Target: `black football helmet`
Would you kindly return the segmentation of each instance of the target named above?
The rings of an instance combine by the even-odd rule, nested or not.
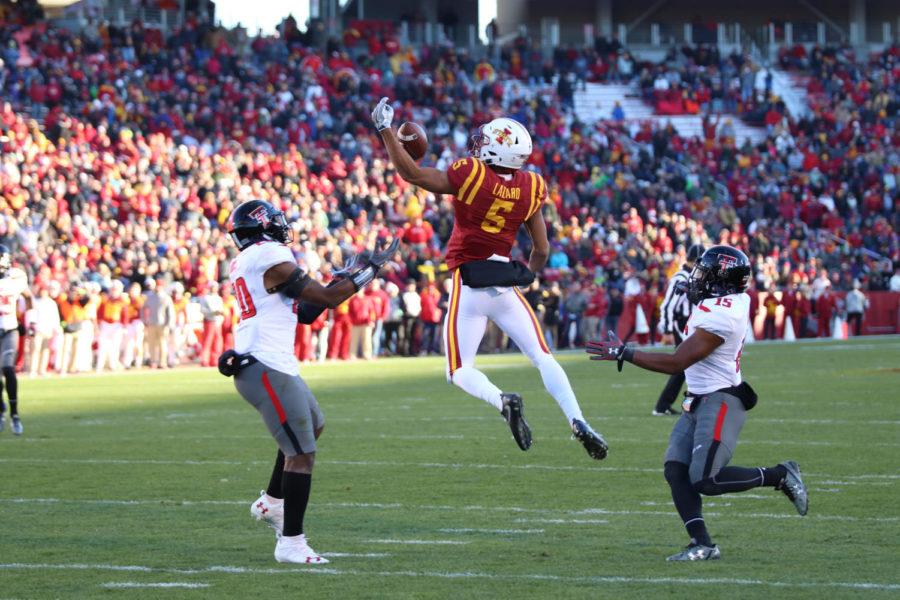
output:
[[[12,265],[11,260],[11,253],[9,248],[5,245],[0,244],[0,277],[5,277]]]
[[[745,292],[748,288],[752,271],[749,259],[744,253],[733,247],[722,245],[717,245],[706,250],[692,269],[688,289],[688,299],[693,304],[697,304],[707,298],[712,298]]]
[[[227,222],[227,230],[240,251],[260,241],[273,241],[286,244],[293,240],[292,232],[286,220],[284,213],[268,202],[261,200],[252,200],[243,203],[234,209]]]

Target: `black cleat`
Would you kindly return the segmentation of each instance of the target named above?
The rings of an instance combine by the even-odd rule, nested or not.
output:
[[[700,544],[690,544],[682,551],[676,554],[667,557],[666,561],[692,561],[717,560],[721,558],[721,553],[717,545],[707,546]]]
[[[572,429],[574,437],[582,444],[591,458],[598,460],[602,460],[608,455],[608,445],[600,434],[595,431],[584,421],[573,419],[572,424]]]
[[[808,495],[807,490],[802,480],[799,465],[794,461],[786,461],[780,465],[785,467],[787,474],[785,478],[776,488],[782,491],[794,505],[797,511],[801,516],[805,516],[808,511]]]
[[[651,412],[652,416],[677,416],[681,414],[680,412],[670,407],[662,410],[655,409]]]
[[[526,451],[532,446],[532,437],[530,428],[524,417],[524,407],[522,399],[520,395],[513,393],[504,393],[500,395],[503,402],[501,414],[509,426],[514,439],[521,450]]]

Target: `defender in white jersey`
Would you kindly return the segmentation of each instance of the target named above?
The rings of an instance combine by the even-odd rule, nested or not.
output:
[[[293,350],[297,323],[311,323],[327,308],[334,308],[372,281],[380,268],[397,250],[396,241],[387,249],[373,253],[365,267],[351,274],[352,263],[341,272],[333,273],[334,279],[328,287],[321,286],[300,269],[287,244],[292,241],[291,231],[283,213],[267,202],[255,200],[239,205],[229,219],[228,230],[240,251],[230,266],[230,278],[240,310],[240,320],[235,332],[235,349],[225,351],[219,359],[219,370],[225,376],[234,376],[236,389],[259,413],[279,447],[268,488],[251,506],[251,515],[275,528],[278,539],[274,557],[280,562],[321,564],[329,562],[309,548],[303,530],[303,520],[308,502],[317,440],[324,426],[324,418],[315,398],[300,376]]]
[[[2,396],[5,385],[10,407],[11,429],[15,435],[22,435],[23,427],[18,412],[18,386],[15,368],[18,356],[19,328],[17,313],[20,298],[24,296],[30,307],[30,294],[28,287],[27,276],[23,270],[11,267],[11,253],[5,245],[0,245],[0,370],[2,377],[0,384],[0,432],[4,428],[6,407]]]
[[[688,285],[683,290],[695,308],[685,330],[686,337],[673,354],[639,352],[625,345],[610,331],[608,341],[588,342],[587,350],[593,360],[617,360],[620,371],[624,362],[630,362],[645,369],[670,374],[684,371],[688,389],[683,405],[684,412],[674,426],[666,453],[664,473],[671,490],[674,503],[691,538],[690,544],[682,551],[667,558],[674,561],[720,559],[720,549],[711,541],[702,516],[701,495],[717,495],[744,491],[764,486],[781,490],[794,505],[799,514],[806,515],[808,507],[808,496],[796,461],[786,461],[769,468],[728,466],[748,411],[756,405],[757,397],[751,386],[742,381],[740,363],[744,338],[750,325],[749,314],[750,297],[746,294],[752,272],[749,260],[740,250],[727,246],[714,246],[706,251],[692,270]]]

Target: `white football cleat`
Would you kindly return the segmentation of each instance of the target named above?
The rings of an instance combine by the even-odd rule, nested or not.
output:
[[[283,501],[279,500],[275,502],[262,490],[258,499],[251,504],[250,509],[251,515],[257,520],[263,521],[270,527],[275,530],[277,536],[281,536],[284,518],[283,509]]]
[[[282,536],[278,538],[274,554],[275,559],[281,563],[312,564],[327,564],[329,561],[315,552],[308,544],[304,534],[296,536]]]

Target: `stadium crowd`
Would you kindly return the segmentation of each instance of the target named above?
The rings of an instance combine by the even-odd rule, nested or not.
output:
[[[799,336],[827,335],[836,312],[864,312],[866,290],[900,289],[898,226],[898,48],[859,62],[842,49],[824,49],[792,65],[818,74],[811,117],[791,119],[751,62],[702,49],[675,50],[659,65],[639,63],[612,39],[586,50],[558,50],[549,60],[523,39],[504,49],[493,63],[444,46],[406,48],[388,31],[348,31],[341,40],[325,39],[316,26],[303,33],[287,18],[278,38],[249,38],[240,31],[219,30],[195,18],[167,38],[136,23],[122,30],[102,23],[75,34],[42,22],[26,24],[7,11],[0,26],[2,67],[0,237],[29,275],[36,299],[22,318],[31,351],[24,367],[33,374],[148,365],[161,368],[187,362],[212,365],[231,336],[238,315],[226,272],[235,249],[222,229],[232,207],[249,198],[267,199],[283,209],[293,226],[297,262],[322,279],[350,255],[370,251],[378,240],[402,236],[403,248],[382,273],[383,282],[307,326],[298,326],[297,355],[302,361],[438,353],[447,291],[442,252],[453,225],[451,197],[434,197],[404,183],[386,161],[368,117],[373,103],[384,94],[395,99],[399,119],[422,122],[431,134],[429,163],[441,168],[463,153],[472,127],[504,113],[528,125],[536,143],[531,165],[547,177],[551,197],[545,208],[553,251],[541,281],[527,293],[555,346],[575,345],[625,320],[641,342],[658,341],[659,307],[667,278],[681,265],[687,245],[720,241],[740,247],[752,257],[765,314],[783,304]],[[572,94],[581,80],[634,80],[652,93],[661,77],[706,115],[729,109],[765,124],[770,136],[758,147],[735,139],[726,124],[707,116],[703,139],[683,139],[672,127],[612,122],[588,128],[573,115]],[[831,291],[856,289],[864,298],[839,302]],[[493,330],[484,344],[499,350],[506,342]],[[528,254],[528,239],[522,238],[517,252]]]

